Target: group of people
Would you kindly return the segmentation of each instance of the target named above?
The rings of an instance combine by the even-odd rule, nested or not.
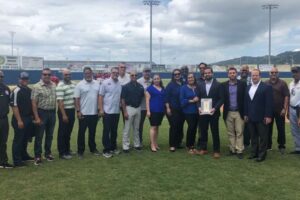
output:
[[[278,68],[273,67],[269,73],[271,78],[263,83],[261,79],[261,72],[257,69],[253,69],[250,73],[248,66],[242,66],[239,77],[236,67],[228,67],[228,80],[222,83],[218,82],[214,76],[213,69],[205,63],[200,63],[198,67],[200,72],[198,79],[194,73],[189,73],[187,66],[173,70],[171,80],[165,88],[160,77],[157,73],[151,77],[151,68],[144,68],[142,77],[137,80],[137,73],[134,69],[126,73],[126,63],[121,63],[116,67],[111,68],[110,77],[100,81],[94,80],[93,71],[88,67],[84,68],[83,73],[84,78],[76,84],[71,80],[71,72],[67,69],[62,70],[63,79],[56,85],[51,79],[51,69],[45,67],[42,71],[41,80],[30,88],[29,83],[29,75],[26,71],[20,73],[18,85],[12,90],[3,83],[4,73],[0,70],[0,168],[24,167],[27,161],[34,161],[35,166],[42,163],[43,141],[44,137],[44,159],[48,161],[54,161],[51,149],[57,110],[58,124],[57,145],[59,154],[59,158],[69,160],[74,155],[70,148],[70,140],[76,116],[78,120],[77,153],[79,159],[83,159],[85,150],[85,133],[88,128],[88,141],[89,151],[96,156],[102,155],[97,148],[95,140],[96,129],[100,117],[103,121],[103,129],[102,138],[103,150],[102,154],[106,159],[121,153],[117,146],[118,126],[121,112],[123,121],[122,148],[122,153],[130,153],[131,149],[138,151],[143,150],[143,129],[145,118],[149,117],[150,127],[150,150],[155,153],[159,150],[158,141],[159,128],[165,115],[169,123],[169,151],[174,152],[178,149],[183,148],[184,130],[184,123],[187,122],[187,128],[185,146],[189,154],[196,154],[203,155],[208,154],[208,134],[209,126],[212,134],[213,152],[213,158],[220,158],[219,118],[223,107],[223,114],[229,141],[229,155],[236,155],[238,159],[243,159],[245,146],[251,145],[251,151],[249,159],[254,159],[258,162],[264,161],[268,150],[272,149],[272,140],[273,122],[276,121],[278,136],[278,146],[280,153],[285,154],[285,116],[291,121],[291,130],[295,143],[295,150],[292,154],[300,154],[300,67],[292,67],[293,80],[288,87],[285,81],[279,78]],[[9,128],[8,115],[10,105],[13,112],[11,123],[15,133],[12,146],[13,165],[9,164],[6,150]],[[28,142],[33,140],[34,136],[34,158],[27,151]],[[130,144],[130,131],[133,135],[133,145]],[[199,137],[196,142],[197,128],[199,133]]]

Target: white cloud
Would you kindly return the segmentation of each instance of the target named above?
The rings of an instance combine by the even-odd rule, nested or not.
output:
[[[7,31],[12,30],[16,32],[15,39],[15,45],[19,47],[23,55],[43,56],[48,59],[61,59],[66,57],[70,59],[85,59],[89,58],[95,60],[102,59],[123,60],[149,60],[149,7],[143,5],[142,1],[130,0],[126,1],[114,0],[109,1],[99,0],[89,0],[85,1],[73,0],[63,0],[59,1],[51,0],[40,1],[36,0],[14,0],[10,1],[0,0],[0,22],[1,26],[0,35],[0,54],[9,54],[11,38]],[[262,55],[267,53],[268,36],[267,31],[268,23],[267,12],[261,9],[262,2],[258,0],[249,1],[245,0],[231,0],[230,2],[223,0],[208,1],[182,0],[165,1],[159,6],[153,7],[153,60],[159,63],[159,37],[163,38],[162,46],[163,62],[168,63],[197,63],[201,61],[212,62],[222,59],[227,59],[244,55]],[[285,0],[273,14],[273,48],[275,52],[295,49],[299,47],[300,37],[300,31],[294,27],[300,23],[300,17],[298,10],[300,4],[299,0]]]

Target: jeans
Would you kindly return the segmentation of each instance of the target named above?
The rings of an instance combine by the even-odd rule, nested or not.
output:
[[[35,157],[38,158],[40,158],[42,153],[42,145],[44,133],[45,131],[45,142],[44,146],[45,152],[45,156],[47,156],[51,154],[51,148],[53,137],[53,133],[56,121],[55,110],[46,110],[38,109],[38,114],[42,122],[41,121],[41,125],[37,126],[36,127],[36,134],[34,146]]]

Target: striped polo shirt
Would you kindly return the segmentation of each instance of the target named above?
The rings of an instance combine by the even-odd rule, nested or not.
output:
[[[74,93],[75,83],[74,85],[71,81],[69,84],[67,84],[63,81],[61,81],[56,88],[56,94],[57,100],[63,100],[65,110],[66,109],[71,109],[75,108],[74,101]]]

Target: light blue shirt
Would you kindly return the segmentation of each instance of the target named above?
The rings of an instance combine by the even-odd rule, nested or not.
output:
[[[119,81],[115,81],[111,78],[110,78],[103,81],[100,88],[99,95],[103,96],[103,108],[105,113],[110,114],[116,114],[120,113],[120,103],[121,93],[122,87]]]

